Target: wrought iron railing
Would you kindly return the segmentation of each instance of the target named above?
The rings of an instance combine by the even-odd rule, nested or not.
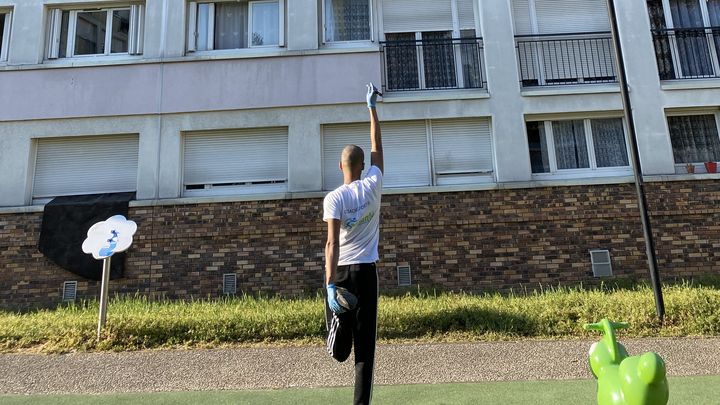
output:
[[[483,50],[481,38],[454,38],[450,39],[437,39],[390,41],[380,41],[384,68],[383,91],[404,91],[427,90],[456,89],[481,89],[486,87],[483,69]]]
[[[523,87],[567,85],[603,83],[613,83],[617,81],[614,58],[614,51],[611,34],[607,32],[594,32],[590,33],[554,34],[515,36],[521,83]]]
[[[680,28],[653,30],[653,39],[659,73],[661,80],[716,78],[720,77],[720,65],[717,58],[720,53],[720,27],[702,27],[698,28]]]

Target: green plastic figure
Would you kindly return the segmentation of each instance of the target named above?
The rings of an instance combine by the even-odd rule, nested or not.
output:
[[[629,357],[626,348],[616,340],[614,329],[627,328],[629,324],[611,322],[607,319],[602,319],[599,323],[585,324],[583,329],[605,331],[602,339],[591,346],[589,354],[589,361],[591,370],[598,382],[597,397],[598,405],[666,405],[669,397],[669,392],[664,361],[657,353],[648,352],[638,356]]]

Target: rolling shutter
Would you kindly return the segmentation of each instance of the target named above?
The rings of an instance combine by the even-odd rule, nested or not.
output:
[[[435,172],[439,175],[445,175],[493,172],[493,158],[491,133],[489,119],[473,119],[432,120],[432,132]]]
[[[513,18],[515,35],[529,35],[533,33],[532,24],[532,19],[530,9],[529,0],[513,0],[512,3]]]
[[[283,191],[287,190],[288,166],[288,131],[286,127],[270,128],[242,129],[191,133],[184,136],[184,146],[183,184],[190,193],[200,188],[209,189],[220,187],[230,187],[230,192]]]
[[[475,14],[473,4],[475,0],[457,0],[457,6],[459,25],[459,30],[470,29],[475,29]],[[477,37],[481,34],[477,33]]]
[[[107,136],[38,139],[32,198],[39,199],[60,196],[135,191],[137,187],[138,143],[138,135],[115,135]]]
[[[384,161],[385,170],[383,184],[385,188],[400,187],[425,186],[430,185],[430,179],[426,127],[424,121],[384,122],[382,126]],[[342,184],[342,174],[338,167],[341,152],[345,145],[352,144],[360,146],[365,151],[365,162],[366,172],[370,165],[370,141],[369,137],[370,129],[369,124],[339,124],[335,125],[324,125],[323,130],[323,188],[330,191]]]
[[[363,176],[370,167],[370,126],[368,122],[361,124],[345,124],[327,125],[323,126],[323,190],[332,190],[343,184],[343,175],[339,168],[339,163],[342,151],[345,146],[349,144],[353,144],[362,148],[365,153],[365,169]]]
[[[535,0],[535,5],[538,29],[539,34],[577,33],[586,32],[609,31],[610,29],[607,7],[605,0]]]
[[[451,0],[384,0],[382,3],[383,19],[383,28],[385,33],[402,32],[443,31],[449,31],[453,30],[453,26]]]
[[[515,35],[550,34],[589,32],[602,32],[610,30],[606,1],[602,0],[534,0],[537,25],[537,32],[533,32],[532,23],[533,18],[530,7],[530,0],[513,0],[512,4]]]

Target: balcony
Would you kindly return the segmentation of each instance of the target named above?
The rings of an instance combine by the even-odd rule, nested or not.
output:
[[[550,34],[516,36],[516,42],[521,84],[523,88],[549,86],[608,83],[616,83],[617,79],[615,71],[614,52],[611,34],[607,32],[594,32],[590,33]]]
[[[662,80],[720,78],[720,65],[718,61],[718,54],[720,54],[720,27],[701,27],[699,28],[681,28],[653,30],[653,39],[660,78]]]
[[[486,85],[483,73],[483,55],[482,38],[452,38],[384,41],[380,43],[384,67],[383,90],[389,92],[406,91],[459,89],[484,89]]]

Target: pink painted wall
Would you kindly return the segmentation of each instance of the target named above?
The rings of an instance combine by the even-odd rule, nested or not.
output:
[[[0,71],[0,121],[144,114],[162,112],[167,113],[315,105],[364,102],[362,92],[357,91],[358,87],[369,81],[379,84],[381,75],[380,57],[378,53],[358,53],[264,58],[215,60],[156,64],[119,65],[12,71]],[[163,82],[161,103],[161,77]]]

